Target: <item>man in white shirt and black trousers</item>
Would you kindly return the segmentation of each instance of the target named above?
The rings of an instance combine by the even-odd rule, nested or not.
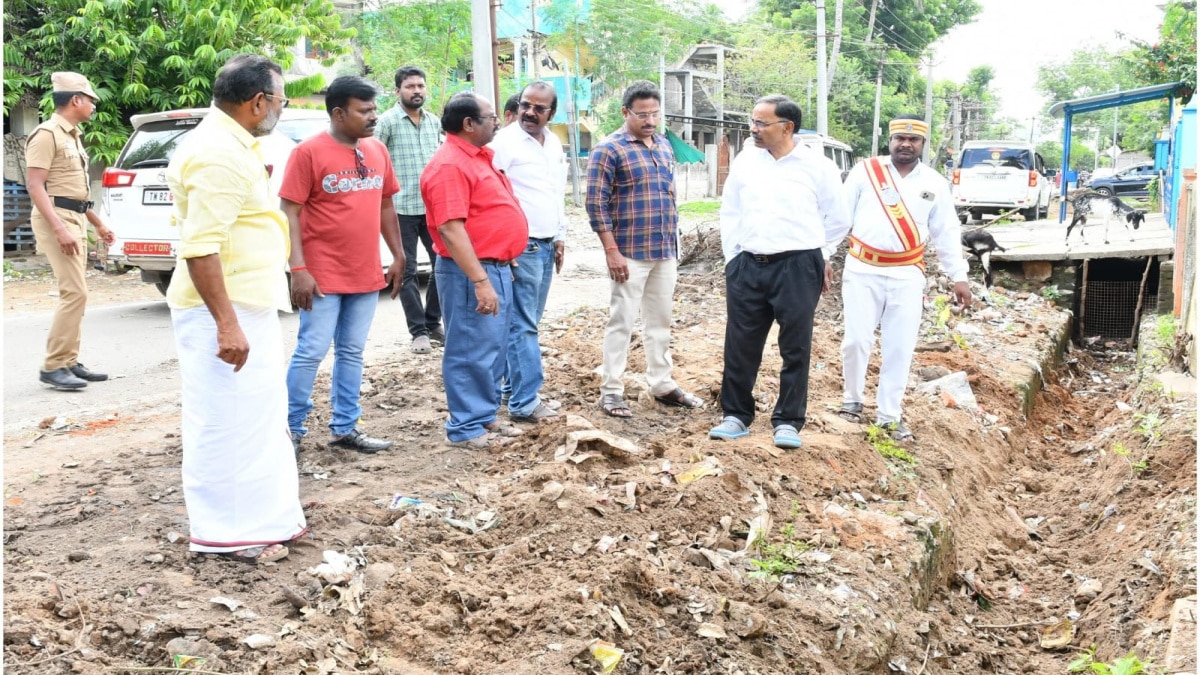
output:
[[[757,100],[750,121],[754,147],[745,148],[733,161],[725,187],[719,219],[726,266],[727,321],[724,348],[724,371],[720,398],[724,419],[708,433],[711,439],[730,440],[746,436],[755,414],[754,388],[766,339],[774,321],[780,324],[778,347],[783,360],[778,397],[771,419],[776,447],[792,449],[802,446],[799,432],[805,424],[814,312],[831,276],[825,263],[850,228],[851,223],[838,167],[822,154],[797,143],[793,137],[802,122],[798,105],[783,95],[771,95]]]
[[[896,441],[913,438],[901,420],[901,404],[920,327],[925,281],[924,257],[927,244],[932,244],[944,273],[953,281],[954,300],[962,306],[969,306],[972,298],[967,281],[968,266],[961,251],[960,227],[946,179],[933,169],[919,162],[930,129],[917,115],[903,115],[889,122],[889,156],[866,159],[850,171],[845,186],[854,221],[843,276],[844,327],[843,354],[844,399],[839,415],[858,422],[862,420],[865,378],[876,327],[880,326],[882,355],[877,395],[876,424],[887,427]]]

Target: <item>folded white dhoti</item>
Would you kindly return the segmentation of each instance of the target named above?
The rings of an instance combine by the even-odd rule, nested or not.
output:
[[[190,529],[191,551],[230,552],[253,546],[289,541],[306,533],[306,521],[300,504],[297,465],[287,426],[287,398],[281,325],[275,309],[235,305],[239,323],[250,346],[249,358],[240,372],[217,357],[217,328],[207,306],[171,310],[182,383],[182,482]]]

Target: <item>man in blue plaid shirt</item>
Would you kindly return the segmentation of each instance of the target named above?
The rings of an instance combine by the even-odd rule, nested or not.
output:
[[[703,407],[703,401],[679,387],[672,378],[672,362],[669,349],[673,296],[677,272],[677,214],[673,173],[674,157],[669,141],[655,130],[661,115],[661,94],[649,81],[636,81],[624,91],[622,109],[625,125],[593,148],[589,160],[586,208],[592,229],[597,232],[604,248],[611,284],[610,318],[604,336],[601,393],[601,406],[607,414],[616,417],[632,417],[632,411],[624,400],[624,381],[630,338],[639,306],[642,313],[648,386],[653,397],[663,404],[695,409]]]
[[[402,243],[407,263],[399,296],[412,340],[412,351],[423,355],[432,351],[431,339],[440,342],[444,340],[435,276],[431,273],[425,300],[423,305],[417,275],[417,249],[418,241],[424,246],[432,265],[438,257],[433,253],[431,236],[426,223],[426,212],[419,186],[420,175],[441,142],[440,120],[422,107],[426,99],[425,73],[417,66],[404,66],[397,70],[394,78],[398,103],[379,118],[374,136],[387,146],[401,190],[393,199],[397,214]]]

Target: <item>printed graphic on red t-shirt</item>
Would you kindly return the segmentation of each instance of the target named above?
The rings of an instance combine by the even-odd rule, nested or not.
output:
[[[301,204],[300,225],[305,264],[323,293],[344,294],[376,291],[384,287],[380,250],[381,209],[399,189],[386,147],[374,138],[360,139],[357,144],[366,173],[361,175],[355,148],[341,144],[326,133],[321,133],[300,143],[292,152],[279,194],[281,198]]]

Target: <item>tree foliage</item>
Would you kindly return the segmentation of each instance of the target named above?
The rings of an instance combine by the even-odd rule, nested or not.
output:
[[[6,113],[19,102],[53,110],[49,97],[51,72],[70,69],[86,75],[102,99],[85,135],[94,162],[114,161],[129,134],[128,119],[134,113],[207,105],[211,97],[211,84],[220,66],[231,56],[244,52],[260,53],[288,67],[293,59],[291,48],[306,37],[315,50],[331,58],[346,51],[353,31],[343,29],[331,0],[85,0],[13,0],[4,6],[4,105]],[[288,89],[288,95],[308,94]]]
[[[1065,60],[1043,64],[1039,67],[1036,88],[1052,103],[1142,87],[1148,84],[1137,71],[1136,48],[1114,49],[1095,47],[1076,50]],[[1091,147],[1099,139],[1100,151],[1113,145],[1114,114],[1117,115],[1117,144],[1123,149],[1151,153],[1157,133],[1166,122],[1167,102],[1163,100],[1147,102],[1073,116],[1073,127],[1077,136]]]
[[[1187,1],[1173,0],[1164,7],[1164,18],[1160,30],[1160,37],[1157,42],[1149,43],[1133,39],[1134,48],[1131,58],[1131,72],[1146,84],[1161,84],[1179,81],[1184,83],[1184,91],[1180,93],[1184,105],[1190,100],[1196,88],[1197,43],[1196,0]]]
[[[427,73],[428,101],[439,110],[472,67],[471,11],[469,0],[435,0],[431,2],[384,5],[380,10],[362,13],[356,24],[369,76],[387,91],[394,90],[394,74],[397,68],[411,63],[420,67]]]

